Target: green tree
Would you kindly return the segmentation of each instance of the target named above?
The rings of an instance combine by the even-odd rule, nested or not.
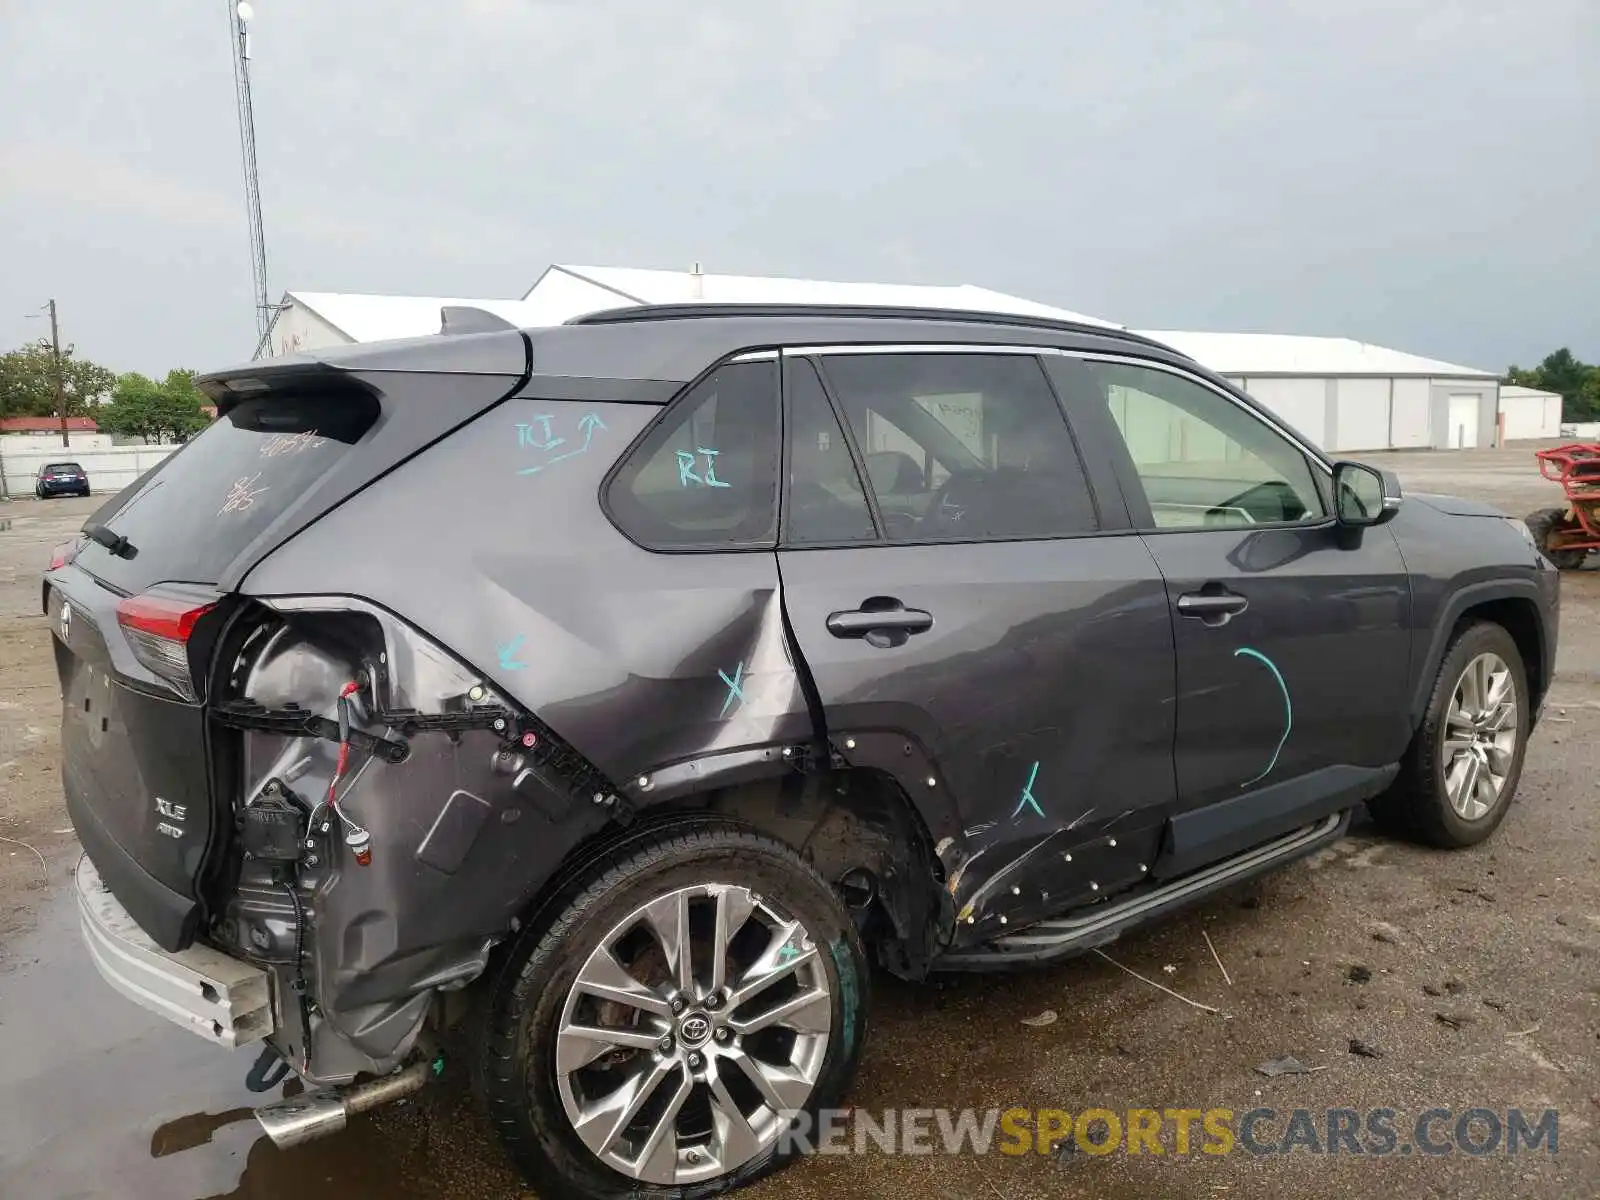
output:
[[[96,414],[102,432],[125,437],[139,437],[148,442],[159,434],[159,415],[162,387],[154,381],[136,372],[129,372],[117,377],[109,402],[101,405]]]
[[[137,372],[130,372],[118,377],[109,402],[101,406],[96,415],[103,430],[119,436],[137,436],[148,442],[181,441],[205,426],[209,420],[201,410],[204,397],[194,385],[194,372],[175,368],[159,383]]]
[[[38,342],[0,356],[0,417],[25,416],[51,416],[57,413],[55,361],[49,342]],[[115,373],[97,364],[77,357],[75,347],[69,345],[62,350],[61,374],[68,416],[90,415],[94,405],[100,403],[113,387],[116,379]]]
[[[1563,397],[1563,419],[1572,422],[1600,420],[1600,366],[1587,364],[1576,358],[1568,348],[1563,347],[1546,356],[1536,368],[1526,370],[1514,365],[1509,367],[1503,382],[1559,394]]]
[[[176,368],[169,371],[160,387],[160,423],[164,436],[180,442],[207,426],[209,419],[201,409],[209,401],[195,385],[196,371]]]

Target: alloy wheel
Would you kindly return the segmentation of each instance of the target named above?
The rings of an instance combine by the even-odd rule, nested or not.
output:
[[[1472,658],[1458,680],[1447,713],[1442,758],[1445,788],[1452,808],[1463,820],[1476,821],[1490,813],[1502,798],[1515,758],[1521,729],[1516,684],[1511,669],[1500,656],[1489,651]]]
[[[594,1155],[614,1170],[645,1183],[678,1186],[714,1179],[737,1169],[774,1145],[793,1114],[808,1102],[827,1058],[832,1026],[832,999],[824,959],[807,930],[772,901],[740,886],[716,883],[678,889],[640,906],[612,929],[584,963],[570,989],[558,1025],[554,1064],[558,1094],[574,1131]]]

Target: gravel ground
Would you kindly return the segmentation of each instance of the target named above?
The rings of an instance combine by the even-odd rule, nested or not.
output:
[[[1427,1108],[1559,1109],[1559,1152],[1471,1155],[1200,1154],[1166,1155],[819,1156],[749,1191],[751,1197],[1186,1197],[1369,1196],[1592,1198],[1600,1194],[1600,817],[1600,570],[1567,576],[1559,669],[1547,717],[1531,747],[1518,800],[1495,839],[1471,851],[1445,855],[1387,841],[1361,826],[1329,850],[1110,947],[1114,962],[1219,1012],[1204,1012],[1096,957],[1005,979],[966,978],[940,988],[877,980],[872,1034],[852,1103],[873,1114],[887,1108],[1110,1108],[1276,1109],[1259,1136],[1277,1142],[1292,1110],[1394,1108],[1402,1143]],[[354,1121],[346,1134],[288,1152],[275,1151],[248,1119],[247,1052],[231,1057],[127,1004],[99,981],[79,944],[66,883],[76,850],[62,807],[57,773],[57,693],[47,625],[38,612],[37,576],[51,545],[69,535],[95,501],[3,505],[12,527],[0,540],[0,838],[0,939],[0,1195],[143,1198],[528,1197],[474,1117],[456,1071],[416,1100]],[[1455,491],[1521,514],[1554,500],[1524,449],[1375,456],[1415,491]],[[1265,1078],[1256,1065],[1291,1055],[1312,1073]],[[1043,1027],[1023,1023],[1048,1008],[1059,1018]],[[1381,1056],[1352,1054],[1352,1038]]]

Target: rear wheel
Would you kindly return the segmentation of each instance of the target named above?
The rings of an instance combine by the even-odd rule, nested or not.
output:
[[[1464,627],[1447,650],[1423,721],[1403,762],[1401,775],[1390,791],[1368,803],[1375,821],[1387,829],[1436,846],[1458,849],[1486,839],[1502,820],[1515,794],[1525,753],[1530,711],[1525,666],[1515,641],[1501,626],[1485,622]]]
[[[1560,549],[1550,549],[1549,544],[1551,534],[1556,530],[1569,524],[1567,509],[1551,508],[1536,511],[1525,518],[1525,523],[1539,548],[1561,570],[1573,570],[1581,568],[1587,555],[1586,550]]]
[[[791,1151],[780,1138],[796,1113],[836,1104],[855,1071],[865,1030],[866,963],[853,923],[832,888],[788,846],[738,825],[709,820],[674,825],[604,861],[551,902],[528,926],[492,988],[474,1075],[489,1115],[512,1157],[543,1195],[702,1197],[747,1183],[781,1164]]]

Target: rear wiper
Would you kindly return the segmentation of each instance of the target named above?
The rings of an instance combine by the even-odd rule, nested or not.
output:
[[[82,531],[90,540],[106,548],[112,555],[131,560],[137,555],[138,551],[124,536],[115,533],[103,524],[92,522],[84,524]]]

